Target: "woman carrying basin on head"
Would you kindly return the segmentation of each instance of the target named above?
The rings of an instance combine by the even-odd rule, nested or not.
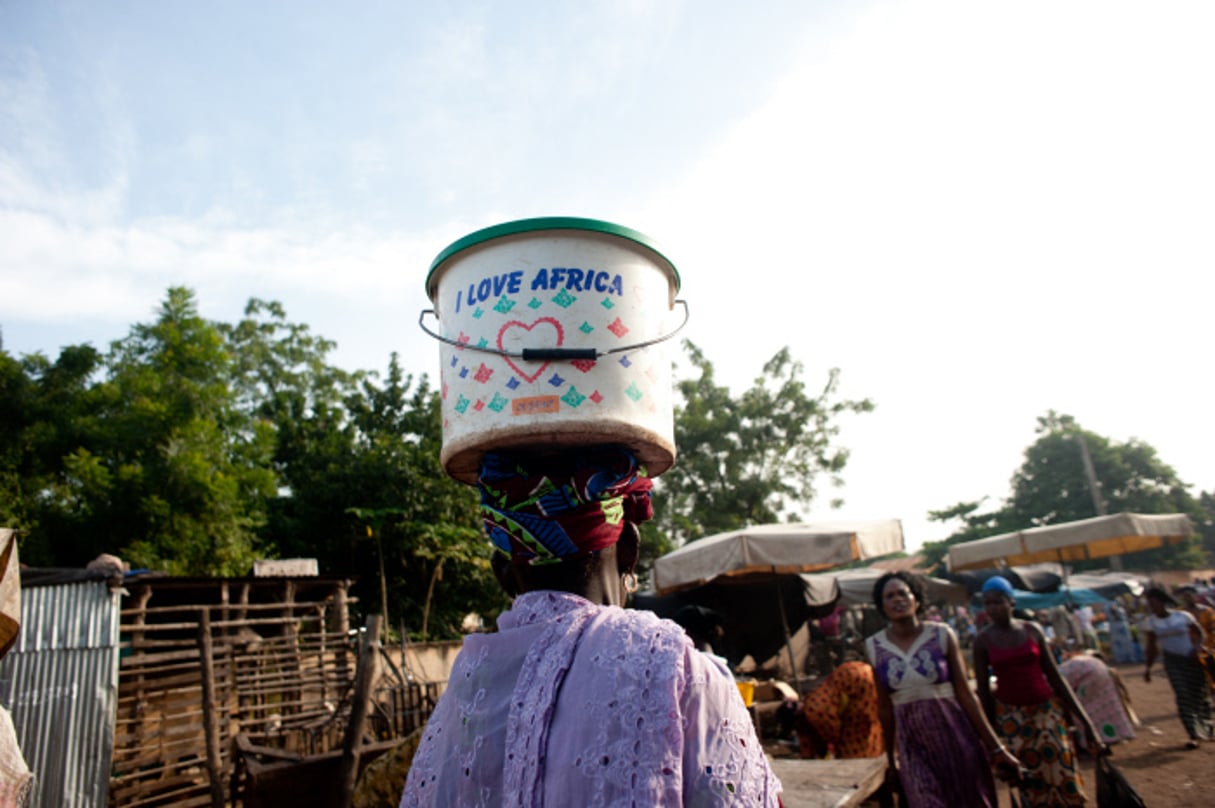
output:
[[[884,574],[874,585],[874,603],[890,625],[866,639],[866,651],[877,676],[879,704],[889,765],[888,778],[897,780],[910,808],[970,808],[974,806],[993,808],[997,805],[992,765],[1015,776],[1018,765],[985,718],[970,686],[956,637],[947,624],[921,621],[922,591],[916,577],[902,571]]]
[[[494,569],[507,592],[516,596],[510,610],[499,616],[497,633],[468,636],[414,758],[401,804],[405,806],[777,806],[780,784],[770,769],[735,684],[712,660],[696,650],[681,627],[647,612],[620,609],[634,580],[640,537],[638,525],[651,517],[650,481],[629,450],[615,447],[589,447],[548,456],[488,452],[482,463],[479,483],[483,519],[496,548]]]

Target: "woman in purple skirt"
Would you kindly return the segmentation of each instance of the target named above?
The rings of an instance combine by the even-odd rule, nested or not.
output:
[[[866,639],[866,651],[877,676],[879,700],[892,785],[900,788],[910,808],[997,808],[993,774],[993,765],[1013,777],[1020,769],[1017,759],[1003,746],[984,715],[970,686],[956,637],[947,624],[921,621],[923,602],[920,586],[914,577],[901,571],[884,575],[874,584],[874,603],[890,623],[886,629]]]

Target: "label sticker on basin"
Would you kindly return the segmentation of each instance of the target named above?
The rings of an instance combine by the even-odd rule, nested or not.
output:
[[[549,413],[557,413],[560,408],[560,400],[558,396],[539,396],[513,399],[512,403],[512,415],[531,415]]]

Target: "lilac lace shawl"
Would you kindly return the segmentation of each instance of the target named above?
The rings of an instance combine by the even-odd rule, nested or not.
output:
[[[400,806],[408,806],[658,806],[776,806],[780,784],[771,771],[734,683],[693,648],[680,628],[647,612],[596,606],[577,596],[552,591],[523,594],[499,620],[499,633],[468,637],[415,757]]]

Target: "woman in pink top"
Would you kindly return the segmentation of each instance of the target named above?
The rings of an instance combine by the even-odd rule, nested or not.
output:
[[[990,721],[1027,772],[1020,784],[1023,806],[1077,806],[1086,803],[1065,716],[1070,716],[1072,723],[1084,729],[1092,754],[1108,754],[1108,746],[1103,742],[1073,691],[1060,673],[1040,628],[1035,623],[1012,618],[1013,588],[1002,576],[993,576],[983,586],[984,607],[992,622],[976,639],[973,656],[979,698]],[[992,694],[988,667],[995,673],[996,693]]]
[[[650,481],[631,453],[622,448],[604,447],[548,457],[490,454],[484,459],[479,479],[482,517],[496,549],[494,570],[515,602],[499,617],[497,633],[467,636],[411,765],[401,806],[430,806],[777,806],[780,784],[769,767],[739,692],[727,673],[695,649],[681,627],[647,612],[622,609],[639,553],[639,523],[651,517]]]

